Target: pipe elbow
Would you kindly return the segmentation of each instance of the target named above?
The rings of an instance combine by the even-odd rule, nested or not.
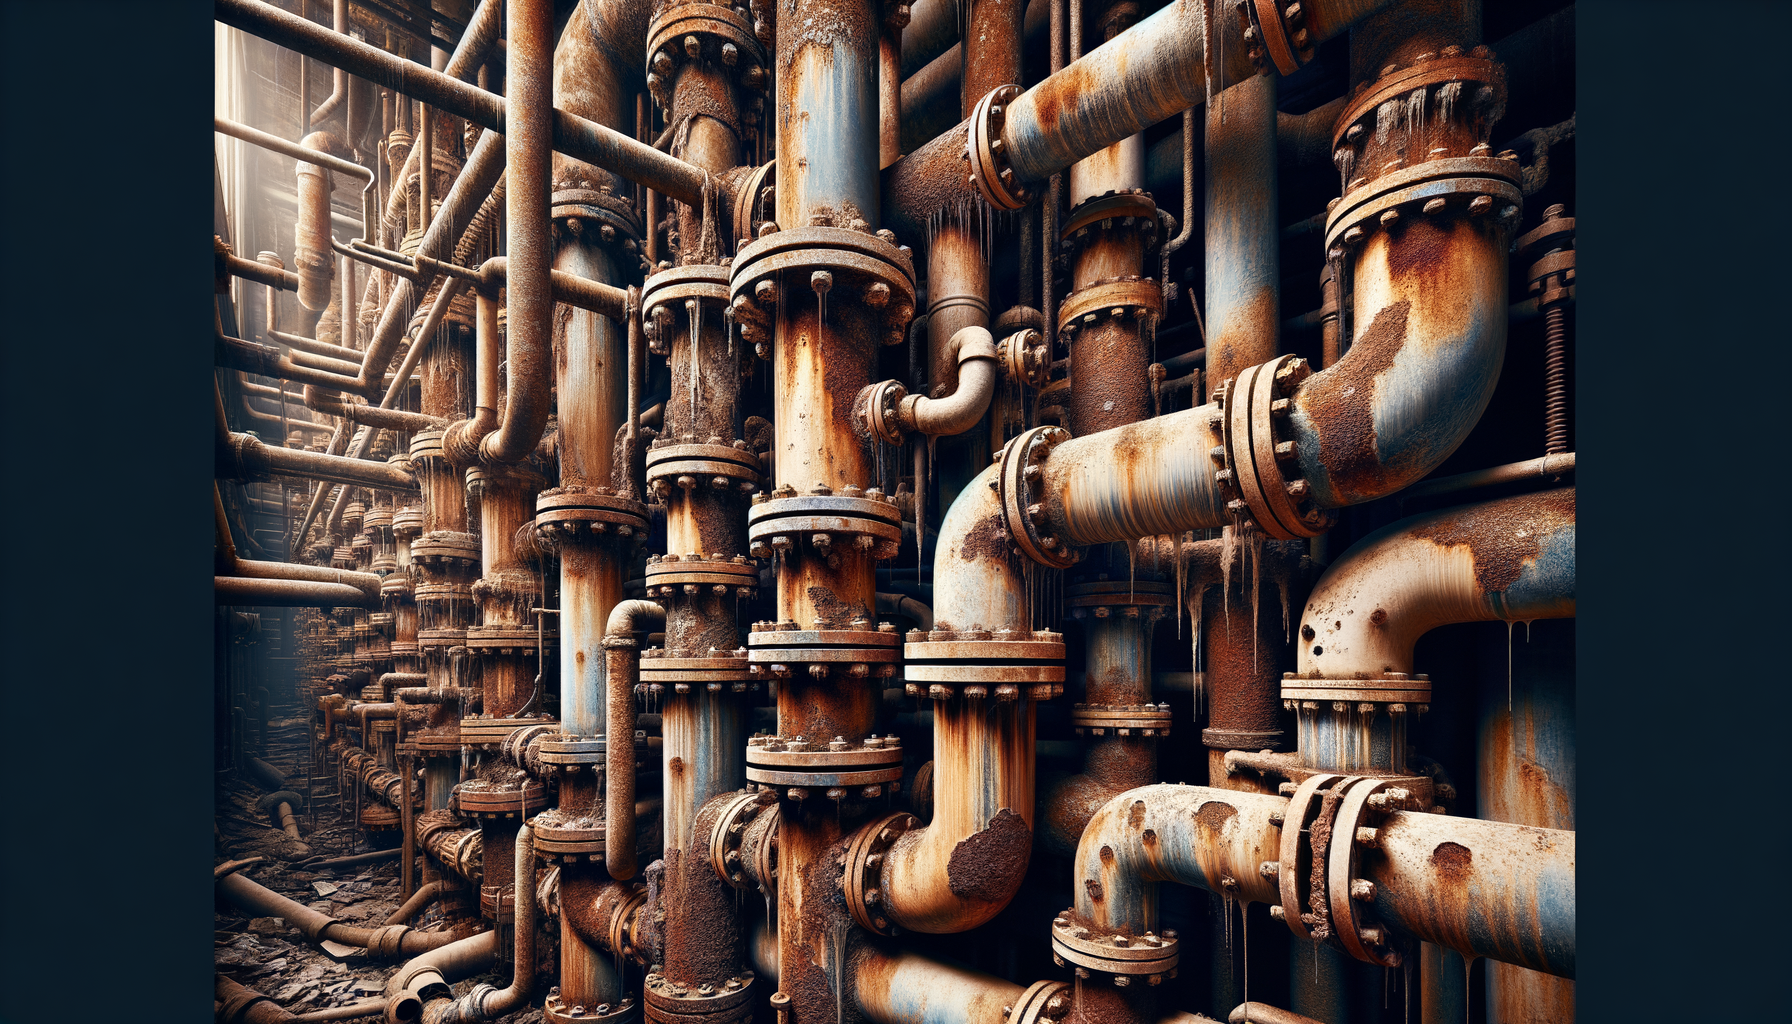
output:
[[[1004,528],[1002,502],[998,493],[999,465],[990,465],[959,493],[939,525],[934,566],[934,618],[938,630],[1031,630],[1024,560],[1012,551]]]
[[[960,434],[976,425],[986,413],[994,393],[998,370],[997,354],[993,337],[987,329],[973,325],[958,330],[948,342],[948,357],[954,359],[959,369],[958,384],[953,394],[939,399],[910,395],[899,404],[899,418],[907,429],[930,436],[950,436]]]
[[[1095,814],[1078,845],[1075,860],[1075,915],[1087,923],[1135,935],[1158,928],[1153,885],[1164,880],[1193,886],[1249,902],[1280,902],[1276,882],[1259,874],[1260,863],[1279,858],[1280,830],[1271,817],[1285,809],[1287,798],[1256,793],[1160,783],[1128,791],[1113,798]]]
[[[1337,560],[1317,583],[1302,614],[1298,656],[1299,672],[1323,678],[1383,678],[1389,673],[1410,673],[1416,639],[1436,626],[1460,622],[1571,617],[1575,614],[1575,488],[1562,488],[1417,516],[1398,521],[1366,537]]]
[[[660,626],[664,624],[666,614],[664,608],[656,602],[644,600],[626,600],[614,605],[606,624],[606,638],[633,638],[637,635],[653,631],[647,626]]]
[[[1394,493],[1429,474],[1455,451],[1482,416],[1499,379],[1507,336],[1508,260],[1506,229],[1467,217],[1451,222],[1432,217],[1416,219],[1399,232],[1379,231],[1369,236],[1352,265],[1352,343],[1340,362],[1300,383],[1290,397],[1287,433],[1315,507],[1337,509]]]

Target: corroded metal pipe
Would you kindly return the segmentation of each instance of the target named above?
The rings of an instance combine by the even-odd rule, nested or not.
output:
[[[640,638],[647,634],[649,622],[665,623],[665,610],[653,602],[632,600],[616,603],[610,614],[603,643],[606,661],[605,734],[610,738],[606,748],[606,779],[605,802],[606,835],[605,862],[611,878],[626,881],[636,875],[635,758],[634,746],[635,706],[635,687],[638,683]]]
[[[329,64],[501,134],[506,130],[506,107],[504,98],[351,38],[335,38],[332,33],[260,0],[217,0],[216,20]],[[554,110],[551,115],[554,148],[690,204],[700,204],[704,172],[613,130],[564,111]],[[875,80],[869,95],[875,112]],[[875,133],[875,116],[869,123]]]
[[[1576,919],[1575,832],[1416,812],[1396,812],[1375,830],[1371,848],[1379,854],[1363,858],[1363,873],[1375,886],[1372,905],[1378,918],[1418,938],[1466,953],[1565,978],[1575,977]]]
[[[1003,1024],[1025,987],[997,977],[953,966],[911,951],[892,951],[869,945],[851,963],[852,1000],[869,1020],[882,1024]]]
[[[1575,609],[1575,489],[1563,488],[1403,519],[1362,539],[1328,569],[1309,598],[1300,626],[1299,671],[1329,678],[1385,678],[1388,673],[1411,673],[1414,644],[1422,634],[1447,623],[1499,620],[1511,622],[1573,616]]]

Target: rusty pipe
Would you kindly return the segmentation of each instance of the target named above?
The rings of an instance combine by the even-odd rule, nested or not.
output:
[[[1402,810],[1391,815],[1373,833],[1371,856],[1364,856],[1362,873],[1375,887],[1372,905],[1378,919],[1422,940],[1481,957],[1564,978],[1575,977],[1576,882],[1575,832]]]
[[[1158,930],[1157,883],[1174,882],[1249,902],[1280,903],[1276,881],[1259,873],[1259,864],[1279,858],[1280,830],[1276,824],[1288,802],[1283,796],[1160,783],[1122,793],[1107,803],[1091,820],[1078,845],[1074,863],[1074,919],[1094,931],[1116,932],[1135,938]]]
[[[1020,887],[1030,857],[1034,808],[1035,703],[1030,700],[959,697],[936,704],[934,715],[935,814],[928,826],[903,834],[885,854],[880,876],[883,906],[890,921],[908,930],[936,934],[966,931],[986,923],[1008,904]]]
[[[453,937],[447,932],[422,932],[402,926],[367,928],[348,926],[327,915],[278,894],[239,874],[232,874],[216,881],[216,888],[220,896],[258,916],[282,917],[299,929],[309,942],[331,941],[366,948],[370,956],[388,958],[400,955],[411,956],[447,945]]]
[[[650,631],[649,624],[665,622],[665,609],[653,601],[631,600],[616,604],[610,614],[603,646],[606,650],[607,686],[604,730],[607,736],[605,811],[607,841],[605,851],[606,866],[612,878],[626,881],[636,875],[636,821],[634,765],[635,688],[639,674],[638,652],[641,638]]]
[[[515,842],[514,940],[513,975],[510,984],[501,990],[485,984],[477,984],[463,997],[433,1007],[427,1002],[423,1009],[423,1018],[467,1023],[493,1021],[525,1005],[533,989],[536,962],[537,902],[533,895],[534,855],[533,829],[527,823],[519,827]],[[422,977],[415,977],[408,984],[415,985]]]
[[[1000,978],[950,965],[915,952],[889,949],[867,944],[851,962],[852,1001],[875,1024],[1001,1024],[1024,991],[1024,986]]]
[[[1326,1024],[1313,1018],[1258,1002],[1244,1002],[1232,1010],[1228,1016],[1228,1024]]]
[[[279,267],[239,258],[225,249],[217,249],[215,253],[216,273],[221,278],[227,275],[238,277],[273,288],[288,291],[297,291],[299,284],[298,275]],[[222,241],[216,241],[215,246],[222,246]]]
[[[951,336],[944,354],[945,361],[958,369],[956,389],[950,394],[936,399],[924,394],[905,395],[895,403],[894,418],[900,432],[936,436],[953,436],[969,430],[982,420],[994,395],[998,372],[997,355],[993,337],[984,326],[973,325],[962,328]],[[873,385],[860,393],[867,402],[880,389],[895,383]]]
[[[380,607],[378,599],[370,599],[360,590],[350,585],[303,580],[250,578],[214,576],[214,590],[217,604],[253,607]]]
[[[336,67],[498,133],[506,131],[507,112],[504,98],[351,38],[336,38],[332,33],[260,0],[218,0],[215,13],[218,21]],[[550,112],[554,149],[694,206],[702,204],[703,170],[594,122],[554,108]],[[513,55],[509,75],[517,75]]]
[[[315,126],[328,120],[347,99],[347,85],[344,71],[339,67],[333,69],[332,93],[309,114],[307,126]],[[348,39],[349,28],[347,10],[347,0],[332,0],[332,20],[334,34]]]
[[[214,128],[216,132],[316,166],[324,170],[347,174],[366,180],[363,190],[363,239],[372,240],[375,213],[373,206],[377,175],[373,169],[340,157],[316,145],[307,145],[314,139],[331,137],[326,133],[313,133],[299,144],[294,144],[280,137],[222,117],[214,116]],[[325,237],[329,234],[326,219]]]
[[[307,310],[323,311],[331,302],[335,269],[330,222],[333,185],[330,168],[307,159],[300,159],[296,164],[298,216],[295,225],[294,263],[299,279],[298,299]],[[343,145],[327,132],[312,132],[299,143],[302,150],[326,153]]]
[[[1411,673],[1415,641],[1429,630],[1450,623],[1499,620],[1513,622],[1575,615],[1576,489],[1566,488],[1451,509],[1401,520],[1365,537],[1329,567],[1310,595],[1300,626],[1299,671],[1327,678],[1385,678],[1388,673]]]
[[[388,1024],[410,1024],[421,1018],[425,1000],[451,991],[449,983],[481,973],[497,959],[499,932],[490,929],[456,941],[408,960],[389,980],[386,987],[387,1005],[385,1018]]]
[[[446,886],[439,880],[424,883],[408,900],[384,920],[383,924],[387,926],[406,923],[440,898]]]
[[[932,609],[927,605],[907,595],[879,592],[876,597],[878,614],[900,615],[914,620],[920,629],[929,630],[933,628],[934,619]]]
[[[409,471],[396,465],[265,445],[253,435],[232,432],[229,436],[230,457],[216,468],[221,479],[255,479],[267,476],[296,476],[382,490],[410,492],[417,490],[417,482]]]

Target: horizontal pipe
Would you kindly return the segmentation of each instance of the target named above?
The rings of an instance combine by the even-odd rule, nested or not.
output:
[[[1363,857],[1363,874],[1376,885],[1372,905],[1378,919],[1415,937],[1465,953],[1564,978],[1575,978],[1576,903],[1575,832],[1418,812],[1396,812],[1375,829],[1373,847],[1379,855]]]
[[[1401,493],[1401,500],[1408,500],[1527,481],[1552,481],[1574,473],[1576,466],[1576,456],[1573,451],[1423,481]]]
[[[299,929],[309,942],[333,941],[352,946],[367,948],[379,929],[348,926],[326,915],[270,890],[239,874],[231,874],[215,882],[218,894],[234,904],[259,916],[280,917]],[[447,931],[426,933],[407,928],[397,936],[397,942],[387,941],[368,951],[372,956],[382,952],[411,956],[446,945],[453,939]]]
[[[218,604],[253,607],[356,607],[379,608],[378,599],[370,600],[357,588],[343,584],[283,579],[257,579],[223,576],[214,576],[215,597]]]
[[[298,275],[290,271],[241,258],[229,253],[219,253],[222,269],[228,274],[270,287],[297,293],[299,286]]]
[[[214,337],[214,365],[221,367],[333,390],[359,392],[363,389],[357,378],[302,364],[276,348],[220,334]]]
[[[505,131],[505,100],[497,95],[349,37],[345,38],[260,0],[216,0],[216,20],[427,104],[501,134]],[[553,112],[553,149],[604,169],[699,209],[707,172],[606,127],[556,108]]]
[[[943,963],[918,953],[866,944],[850,962],[853,1000],[866,1017],[877,1024],[1001,1024],[1009,1016],[1003,1011],[1015,1005],[1025,988],[1001,978]]]
[[[1314,587],[1301,618],[1298,670],[1325,678],[1385,678],[1388,673],[1411,673],[1414,645],[1421,635],[1441,625],[1477,621],[1526,621],[1575,615],[1576,490],[1571,487],[1409,517],[1369,534],[1336,560]]]
[[[451,992],[450,983],[481,973],[489,968],[498,958],[500,933],[496,930],[488,930],[448,944],[410,959],[387,980],[385,1018],[391,1024],[409,1024],[422,1018],[424,999]]]
[[[1234,1008],[1228,1016],[1228,1024],[1326,1024],[1326,1023],[1304,1015],[1256,1002],[1245,1002]]]
[[[218,467],[219,475],[226,479],[254,479],[266,476],[294,476],[383,490],[414,492],[419,488],[410,471],[397,465],[266,445],[251,435],[231,432],[229,442],[234,458]]]
[[[1274,822],[1288,804],[1283,796],[1161,783],[1123,792],[1097,811],[1079,841],[1074,863],[1075,915],[1085,925],[1135,937],[1158,929],[1157,883],[1174,882],[1249,902],[1280,903],[1276,881],[1260,874],[1259,865],[1279,858],[1280,830]]]

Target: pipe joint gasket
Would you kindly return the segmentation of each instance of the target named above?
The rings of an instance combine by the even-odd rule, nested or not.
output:
[[[548,809],[534,816],[529,822],[535,837],[534,848],[537,856],[549,863],[558,861],[569,865],[582,861],[596,862],[601,860],[605,851],[606,827],[601,806],[594,813],[582,814],[559,807]]]
[[[837,736],[830,742],[810,742],[804,737],[783,737],[774,735],[750,737],[746,754],[746,775],[750,791],[760,786],[790,800],[801,801],[819,792],[835,802],[871,800],[899,790],[902,771],[902,749],[897,737],[869,737],[856,743]]]
[[[893,232],[819,225],[781,230],[767,222],[759,238],[740,249],[733,260],[729,287],[730,311],[743,339],[758,347],[770,341],[780,302],[780,291],[788,282],[807,282],[812,289],[823,272],[829,275],[826,291],[848,306],[862,304],[881,315],[881,340],[885,346],[904,344],[915,309],[914,270],[911,248],[897,244]]]
[[[1059,331],[1071,340],[1078,330],[1094,326],[1104,320],[1134,319],[1150,325],[1163,315],[1163,292],[1154,278],[1129,276],[1114,280],[1095,283],[1067,296],[1059,311]]]
[[[1179,940],[1173,931],[1149,932],[1137,936],[1086,927],[1078,922],[1073,908],[1068,908],[1055,916],[1051,927],[1053,959],[1060,966],[1073,966],[1079,979],[1099,974],[1110,978],[1116,987],[1129,987],[1136,978],[1151,986],[1160,985],[1164,979],[1176,977],[1179,960]]]
[[[1325,243],[1328,253],[1340,257],[1359,248],[1376,230],[1397,231],[1403,219],[1454,217],[1490,218],[1509,231],[1522,216],[1522,190],[1517,182],[1519,171],[1518,160],[1478,156],[1436,160],[1422,166],[1389,174],[1377,182],[1376,187],[1357,190],[1332,207],[1327,220]]]
[[[1336,122],[1331,145],[1346,202],[1364,188],[1381,188],[1381,178],[1416,171],[1453,159],[1482,157],[1491,151],[1488,142],[1493,124],[1503,116],[1507,93],[1505,71],[1485,45],[1476,47],[1466,55],[1459,46],[1448,46],[1438,54],[1424,53],[1406,69],[1390,64],[1375,82],[1364,83]],[[1518,158],[1510,153],[1511,173],[1517,181]]]
[[[693,499],[700,492],[725,496],[733,492],[748,494],[756,491],[761,479],[761,461],[745,439],[738,439],[726,444],[717,436],[704,443],[675,443],[667,439],[655,439],[646,456],[646,480],[649,491],[664,505],[677,491]]]
[[[695,598],[701,595],[725,596],[731,594],[743,599],[750,599],[757,594],[759,583],[758,567],[745,556],[734,556],[731,560],[716,553],[706,560],[697,554],[656,556],[649,556],[644,575],[647,597],[667,599],[682,596]]]
[[[769,495],[756,493],[748,513],[749,556],[768,559],[775,553],[787,558],[815,556],[835,565],[839,555],[836,547],[866,552],[876,561],[895,557],[901,541],[901,512],[893,498],[874,488],[865,492],[849,485],[836,495],[828,487],[800,496],[788,485]]]
[[[1299,0],[1254,0],[1251,4],[1240,4],[1240,17],[1245,23],[1244,37],[1248,48],[1247,53],[1257,71],[1266,75],[1273,71],[1287,77],[1310,62],[1315,54],[1315,42],[1307,28],[1305,12]]]
[[[743,860],[743,842],[748,825],[766,808],[776,804],[776,798],[768,789],[757,792],[742,792],[731,797],[718,815],[710,836],[709,847],[711,864],[720,880],[725,884],[737,889],[753,889],[755,873],[750,875]],[[776,847],[765,842],[761,847],[769,848],[774,859]],[[760,876],[770,882],[771,874]]]
[[[1160,704],[1116,705],[1078,703],[1073,706],[1071,721],[1077,737],[1091,736],[1102,737],[1111,733],[1116,736],[1168,737],[1171,730],[1171,716],[1169,703]]]
[[[1066,568],[1079,560],[1081,554],[1058,537],[1040,493],[1045,462],[1054,448],[1072,437],[1068,431],[1056,426],[1043,426],[1024,432],[1010,441],[999,454],[1000,470],[996,482],[1002,507],[1002,539],[1007,540],[1014,552],[1052,568]]]
[[[649,25],[646,74],[649,91],[662,109],[672,109],[672,90],[679,66],[687,62],[704,62],[730,71],[740,87],[754,94],[766,90],[770,80],[766,50],[755,35],[752,22],[745,12],[704,0],[667,6]]]
[[[674,697],[689,694],[698,689],[714,693],[726,691],[738,694],[759,691],[759,686],[746,662],[748,651],[744,648],[729,650],[710,648],[707,657],[698,657],[698,649],[675,649],[651,648],[642,652],[639,673],[639,686],[656,696],[670,688]]]
[[[609,486],[587,486],[574,484],[542,491],[536,498],[536,513],[533,523],[538,542],[553,551],[568,543],[601,541],[612,538],[645,543],[648,526],[648,510],[644,504],[613,492]]]
[[[1149,250],[1155,246],[1160,229],[1159,212],[1152,193],[1142,188],[1127,188],[1107,191],[1088,198],[1071,210],[1060,232],[1060,249],[1062,254],[1071,258],[1086,245],[1099,239],[1111,238],[1114,231],[1138,231],[1143,248]]]
[[[978,101],[971,115],[966,148],[962,156],[967,166],[967,184],[978,192],[989,205],[999,210],[1020,210],[1032,197],[1032,191],[1014,175],[1002,136],[1007,106],[1022,94],[1019,85],[1004,85],[995,89]]]
[[[1334,525],[1337,513],[1314,504],[1307,481],[1299,477],[1298,455],[1291,433],[1284,428],[1290,405],[1288,397],[1312,373],[1309,365],[1297,356],[1285,355],[1240,372],[1236,379],[1222,382],[1212,397],[1221,406],[1221,416],[1207,422],[1220,443],[1209,452],[1219,466],[1214,475],[1235,521],[1251,520],[1269,538],[1286,540],[1316,536]]]
[[[477,571],[482,557],[481,540],[476,534],[444,531],[434,531],[418,537],[411,545],[411,560],[437,572],[466,571]],[[418,586],[418,598],[420,603],[425,599],[423,586]],[[462,588],[470,598],[470,589]]]
[[[866,386],[855,404],[860,411],[860,418],[869,433],[879,441],[894,446],[902,445],[906,437],[902,406],[909,393],[901,383],[893,379]]]
[[[912,814],[895,813],[868,824],[855,834],[839,864],[841,871],[841,886],[849,912],[856,923],[876,935],[894,938],[901,929],[889,920],[884,908],[881,873],[886,854],[903,835],[919,826],[919,820]]]
[[[1299,941],[1323,941],[1361,960],[1385,967],[1400,966],[1404,958],[1399,941],[1389,931],[1376,925],[1367,909],[1357,905],[1374,901],[1375,888],[1359,871],[1363,856],[1372,854],[1380,818],[1395,811],[1428,809],[1432,798],[1432,781],[1423,775],[1384,778],[1318,772],[1297,784],[1284,784],[1283,792],[1293,791],[1281,820],[1271,819],[1282,830],[1278,861],[1262,863],[1260,872],[1276,878],[1282,901],[1270,908],[1272,916],[1284,922]]]
[[[1030,985],[1012,1005],[1004,1008],[1004,1017],[1006,1024],[1060,1024],[1067,1019],[1075,1004],[1071,983],[1058,981],[1038,981]]]
[[[1064,675],[1064,646],[1061,633],[974,629],[961,631],[942,630],[909,632],[905,649],[905,694],[942,701],[957,699],[1005,702],[1025,699],[1043,701],[1062,695]]]
[[[746,969],[738,975],[728,978],[717,984],[690,985],[669,979],[659,972],[649,973],[644,980],[645,1014],[647,1020],[659,1024],[743,1024],[752,1020],[754,1013],[752,990],[755,973]]]
[[[550,199],[550,218],[555,222],[556,238],[562,230],[583,236],[590,228],[581,222],[594,221],[600,242],[606,245],[619,245],[622,251],[633,254],[639,250],[643,231],[640,217],[631,198],[614,194],[614,185],[605,177],[595,182],[588,180],[553,181]],[[624,264],[633,264],[634,260],[624,260]],[[563,229],[558,222],[567,223]]]
[[[615,1004],[601,1003],[589,1007],[582,1005],[569,1005],[556,987],[550,991],[544,1002],[543,1009],[544,1020],[552,1024],[631,1024],[640,1018],[641,1006],[631,997],[625,997]]]
[[[1050,366],[1049,354],[1041,331],[1026,327],[1002,339],[997,345],[997,360],[1004,374],[1012,383],[1036,387],[1044,385]]]

